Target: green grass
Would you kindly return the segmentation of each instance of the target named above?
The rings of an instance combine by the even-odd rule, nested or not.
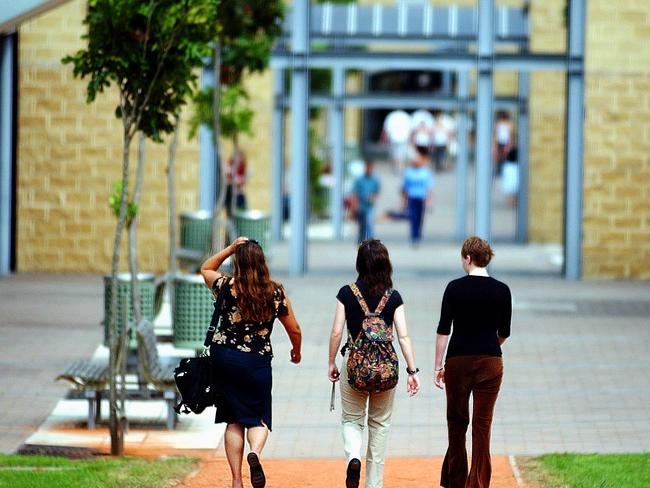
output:
[[[82,487],[95,488],[159,488],[168,487],[182,480],[197,464],[197,460],[182,457],[159,460],[149,460],[138,458],[101,458],[89,460],[73,460],[62,458],[39,456],[0,455],[0,487],[5,488],[74,488]],[[52,470],[52,468],[63,468],[59,470]]]
[[[610,455],[572,454],[554,454],[520,460],[523,474],[526,479],[535,483],[541,488],[650,488],[650,453],[643,454],[614,454]]]

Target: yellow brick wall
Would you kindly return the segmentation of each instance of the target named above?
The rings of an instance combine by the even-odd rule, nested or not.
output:
[[[530,242],[551,243],[561,243],[563,234],[564,164],[565,73],[561,72],[533,72],[530,77],[529,122],[529,236]],[[566,29],[564,22],[564,0],[532,1],[530,16],[531,28],[531,50],[538,52],[563,52],[565,48]]]
[[[650,278],[650,65],[650,2],[623,0],[614,3],[602,0],[593,0],[588,3],[586,108],[585,131],[584,217],[584,273],[586,277]]]
[[[71,67],[60,64],[61,57],[83,47],[79,37],[83,32],[82,21],[86,9],[84,1],[74,0],[22,25],[19,31],[19,92],[17,258],[18,271],[105,272],[109,269],[116,218],[109,212],[107,201],[112,189],[112,182],[120,179],[121,163],[121,122],[113,116],[117,100],[114,89],[102,95],[91,106],[85,103],[85,82],[73,79]],[[167,235],[166,146],[149,143],[147,147],[147,174],[143,189],[139,238],[139,265],[142,270],[161,272],[165,269],[168,239]],[[180,138],[177,163],[177,203],[179,211],[195,209],[197,205],[198,177],[198,143],[188,143],[187,134],[183,133]],[[132,152],[132,167],[135,167],[135,143]]]

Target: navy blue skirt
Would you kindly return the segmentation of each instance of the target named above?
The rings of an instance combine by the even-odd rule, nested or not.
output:
[[[210,349],[217,390],[220,394],[216,404],[217,409],[215,423],[237,423],[247,428],[265,425],[271,430],[272,426],[272,381],[271,356],[264,356],[251,352],[243,352],[220,345],[213,344]]]

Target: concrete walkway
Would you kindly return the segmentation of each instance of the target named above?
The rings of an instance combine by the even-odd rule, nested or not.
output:
[[[510,284],[514,297],[513,336],[504,346],[505,380],[496,409],[493,437],[493,453],[503,455],[569,451],[588,452],[650,451],[650,282],[583,281],[570,283],[559,278],[558,246],[517,246],[497,242],[492,274]],[[83,428],[84,402],[60,403],[68,386],[52,381],[67,361],[91,356],[101,341],[102,283],[100,276],[18,275],[0,280],[0,364],[3,373],[0,378],[0,452],[14,452],[23,442],[80,445],[106,444],[106,423],[90,434]],[[327,344],[338,288],[354,279],[355,245],[352,238],[342,242],[314,241],[310,247],[310,273],[301,278],[287,276],[288,248],[286,242],[276,246],[269,255],[275,277],[284,283],[304,332],[303,362],[298,367],[289,363],[289,343],[280,325],[274,333],[274,427],[265,456],[280,459],[313,458],[341,458],[340,408],[329,412],[330,385],[326,378]],[[446,244],[436,236],[436,220],[428,217],[425,243],[416,250],[404,242],[405,227],[381,223],[377,233],[389,246],[395,269],[395,285],[405,299],[408,322],[424,386],[419,396],[408,398],[403,384],[399,384],[389,450],[390,457],[441,456],[446,448],[445,396],[431,385],[436,322],[446,281],[461,275],[457,244]],[[211,425],[212,411],[192,421],[184,416],[177,431],[168,433],[157,419],[161,414],[160,406],[153,406],[153,411],[134,406],[136,420],[127,440],[130,448],[145,447],[165,449],[211,448],[220,445],[220,430]]]

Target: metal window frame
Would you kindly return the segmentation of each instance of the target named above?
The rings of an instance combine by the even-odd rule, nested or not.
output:
[[[519,107],[520,130],[518,141],[524,151],[520,187],[526,186],[519,197],[516,239],[520,242],[526,241],[528,230],[527,212],[528,146],[527,121],[528,73],[538,71],[564,71],[567,77],[567,124],[565,138],[565,193],[564,220],[565,278],[580,279],[582,272],[582,233],[584,105],[584,64],[586,0],[568,0],[569,12],[567,33],[569,50],[566,54],[531,53],[527,51],[527,39],[517,39],[515,43],[523,49],[518,53],[496,53],[495,43],[506,42],[507,36],[495,34],[495,0],[478,0],[478,39],[461,39],[457,37],[421,39],[422,43],[430,46],[465,45],[467,52],[436,51],[407,53],[345,50],[347,46],[378,40],[373,36],[352,38],[355,32],[335,36],[335,46],[328,45],[325,50],[310,52],[311,41],[325,41],[331,36],[317,36],[310,40],[309,1],[294,0],[293,6],[291,47],[281,40],[272,54],[270,66],[273,70],[292,69],[292,90],[291,97],[292,169],[291,190],[299,198],[292,198],[290,273],[298,275],[306,273],[306,206],[305,194],[307,145],[305,128],[308,124],[308,105],[333,107],[390,105],[390,100],[418,106],[457,106],[466,111],[475,105],[477,116],[477,186],[475,233],[490,238],[491,194],[492,175],[491,152],[493,109],[500,104],[493,94],[493,75],[495,70],[517,71],[519,75],[519,93],[516,101],[507,100]],[[309,95],[308,71],[314,68],[325,68],[344,73],[348,70],[436,70],[461,73],[478,72],[476,100],[472,101],[459,92],[454,100],[409,98],[396,95],[359,94],[355,95],[337,93],[332,96]],[[464,235],[464,223],[460,224],[462,210],[458,217],[456,236]],[[276,94],[276,106],[286,107],[285,96]],[[415,41],[402,36],[393,43]]]

